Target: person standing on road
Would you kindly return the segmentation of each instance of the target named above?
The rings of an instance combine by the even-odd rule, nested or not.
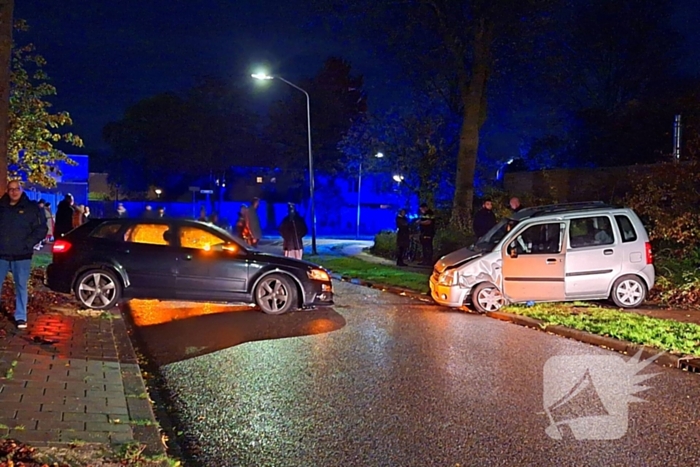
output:
[[[64,234],[72,230],[73,226],[74,199],[71,194],[66,194],[63,200],[58,203],[55,221],[54,232],[54,239],[59,239]]]
[[[262,236],[262,232],[261,228],[258,214],[257,209],[260,203],[259,198],[255,197],[257,198],[253,198],[252,202],[248,211],[247,220],[248,230],[250,234],[251,241],[251,245],[255,247],[258,243]]]
[[[0,200],[0,298],[2,294],[2,284],[8,272],[12,272],[16,294],[16,307],[14,317],[17,328],[24,330],[27,326],[27,313],[28,285],[31,267],[31,262],[35,245],[45,238],[48,230],[44,213],[35,202],[31,201],[23,191],[19,181],[14,180],[9,182],[7,192]]]
[[[435,219],[433,211],[429,208],[427,204],[423,203],[420,207],[420,215],[418,223],[420,228],[420,235],[423,259],[422,264],[426,266],[433,266],[433,241],[435,234]]]
[[[51,209],[51,203],[47,202],[44,207],[44,212],[48,229],[45,242],[46,243],[50,242],[53,238],[54,234],[54,218]]]
[[[473,230],[477,238],[477,239],[482,237],[493,227],[497,224],[496,216],[493,211],[493,204],[491,199],[486,199],[483,203],[482,208],[475,214],[473,221]]]
[[[396,226],[397,232],[396,236],[397,248],[397,266],[406,266],[404,259],[406,251],[410,244],[410,230],[409,221],[406,215],[406,210],[401,208],[396,218]]]
[[[283,246],[284,256],[299,259],[301,260],[303,255],[303,237],[306,236],[308,229],[304,219],[298,213],[293,203],[288,203],[288,214],[280,225],[280,233],[283,238]]]

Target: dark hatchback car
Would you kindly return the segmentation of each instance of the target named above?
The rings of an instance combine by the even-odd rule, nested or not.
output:
[[[74,293],[81,305],[93,309],[106,309],[112,307],[122,298],[139,298],[171,300],[233,302],[254,303],[267,314],[281,314],[297,308],[333,305],[332,283],[327,271],[317,265],[299,260],[268,254],[250,248],[224,230],[207,223],[175,219],[96,219],[88,222],[56,240],[53,246],[53,262],[46,270],[46,285],[55,292]]]

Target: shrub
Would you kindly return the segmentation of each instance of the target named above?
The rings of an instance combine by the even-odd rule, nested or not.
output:
[[[650,298],[668,305],[686,305],[695,306],[700,305],[700,248],[696,248],[688,253],[685,257],[680,259],[670,255],[670,250],[663,250],[656,255],[655,266],[657,275],[655,287],[651,291]]]
[[[700,247],[700,213],[697,208],[700,203],[700,163],[693,161],[682,163],[669,163],[659,164],[646,176],[642,177],[625,199],[625,204],[632,208],[642,219],[648,231],[651,240],[658,251],[668,246],[672,255],[680,258]]]
[[[382,231],[375,235],[374,244],[370,249],[371,253],[377,256],[390,259],[395,259],[396,251],[396,233],[392,231]]]
[[[469,235],[455,229],[438,229],[434,241],[434,251],[435,259],[461,248],[471,245],[474,241],[473,235]],[[382,231],[375,236],[374,245],[370,248],[370,252],[374,255],[389,259],[395,259],[396,251],[396,233],[391,231]]]

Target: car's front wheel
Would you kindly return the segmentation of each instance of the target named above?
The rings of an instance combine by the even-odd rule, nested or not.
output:
[[[478,312],[483,313],[497,311],[503,307],[506,303],[505,298],[499,289],[493,284],[486,282],[477,285],[474,289],[471,297],[472,305]]]
[[[611,297],[616,306],[623,308],[635,308],[642,304],[646,297],[647,293],[646,285],[642,279],[633,275],[627,275],[617,279],[613,285]]]
[[[75,293],[76,297],[82,306],[90,309],[103,310],[111,308],[118,302],[121,297],[121,285],[115,274],[109,270],[101,269],[95,269],[84,272],[78,279],[75,286]]]
[[[296,288],[291,279],[283,275],[277,274],[271,274],[261,279],[257,285],[254,294],[256,303],[264,313],[268,314],[277,315],[282,314],[296,307],[297,303],[297,293]]]

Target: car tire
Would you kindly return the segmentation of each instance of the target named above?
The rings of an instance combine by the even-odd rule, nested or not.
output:
[[[506,305],[506,300],[499,288],[493,284],[488,282],[482,282],[473,289],[471,296],[471,302],[474,309],[480,313],[494,312],[499,310]]]
[[[262,278],[255,287],[254,296],[256,305],[266,314],[275,315],[283,314],[297,307],[297,291],[296,286],[291,278],[281,274],[270,274]]]
[[[646,298],[647,294],[647,287],[645,283],[640,277],[633,275],[626,275],[617,279],[613,285],[610,298],[617,307],[624,308],[635,308],[642,304]]]
[[[92,269],[81,274],[75,284],[74,293],[80,305],[86,308],[96,310],[104,310],[109,309],[116,305],[121,298],[122,292],[121,284],[115,273],[106,269]]]

